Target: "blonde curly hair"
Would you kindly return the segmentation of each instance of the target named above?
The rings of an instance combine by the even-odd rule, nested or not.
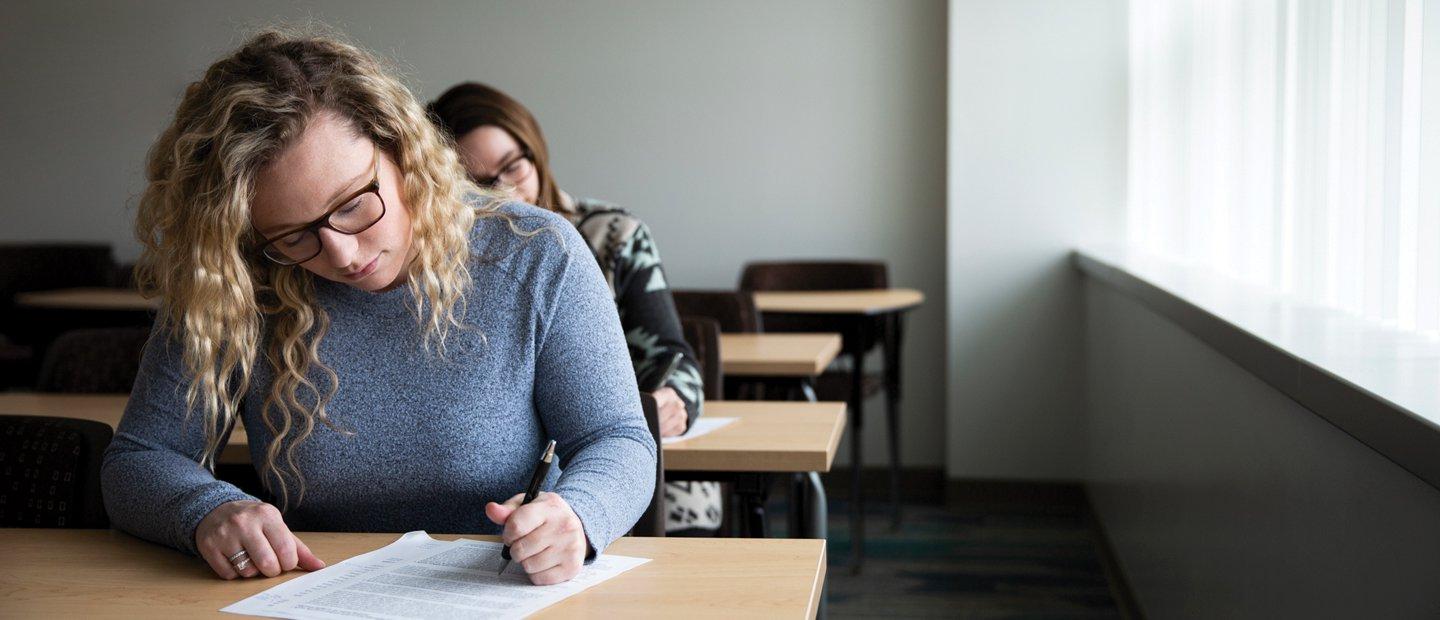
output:
[[[330,323],[325,311],[314,303],[311,275],[298,266],[284,267],[258,256],[250,215],[257,174],[298,138],[320,111],[336,114],[393,159],[404,177],[402,192],[412,220],[414,259],[405,267],[412,311],[423,329],[425,346],[443,356],[447,334],[460,326],[471,282],[469,235],[476,218],[499,215],[493,208],[476,209],[466,203],[466,194],[477,191],[458,160],[450,140],[437,130],[411,92],[370,54],[331,35],[316,36],[271,29],[255,35],[232,54],[212,64],[201,79],[188,85],[173,121],[152,146],[147,163],[148,184],[139,202],[135,231],[144,248],[136,270],[142,292],[163,299],[158,325],[171,329],[183,341],[189,412],[202,411],[206,442],[200,462],[213,470],[220,440],[237,418],[241,400],[249,388],[261,346],[275,378],[262,409],[263,422],[274,437],[260,466],[261,479],[284,508],[293,492],[297,506],[304,494],[304,479],[294,452],[320,422],[333,427],[325,408],[338,386],[338,376],[318,359],[318,346]],[[309,374],[313,367],[327,377],[324,388]]]

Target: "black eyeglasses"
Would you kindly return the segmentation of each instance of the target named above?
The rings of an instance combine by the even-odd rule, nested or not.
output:
[[[378,148],[374,154],[373,179],[364,187],[340,201],[317,219],[266,239],[261,243],[260,250],[271,261],[288,266],[302,263],[317,257],[324,248],[318,233],[319,228],[328,228],[343,234],[352,235],[365,231],[383,218],[386,212],[386,206],[380,192],[378,173]]]
[[[518,156],[501,165],[497,175],[489,177],[477,177],[472,175],[472,180],[481,187],[494,188],[502,186],[511,187],[516,187],[536,171],[533,160],[533,154],[527,149]]]

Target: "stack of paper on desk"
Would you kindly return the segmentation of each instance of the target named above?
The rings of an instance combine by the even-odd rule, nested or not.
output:
[[[415,618],[521,618],[649,561],[644,558],[602,555],[569,582],[547,586],[532,586],[519,562],[512,563],[503,575],[498,575],[502,544],[461,539],[447,542],[434,540],[421,530],[405,534],[393,544],[289,581],[220,610],[225,612],[294,619]]]

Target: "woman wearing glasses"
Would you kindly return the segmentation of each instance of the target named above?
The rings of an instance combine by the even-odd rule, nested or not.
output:
[[[675,355],[682,355],[680,364],[653,396],[657,403],[662,437],[682,435],[700,414],[703,403],[703,385],[697,361],[684,337],[655,244],[648,228],[635,217],[612,204],[572,196],[559,188],[549,166],[548,148],[539,125],[528,109],[505,93],[489,86],[471,82],[453,86],[428,106],[432,116],[455,140],[464,165],[478,185],[503,190],[519,201],[556,211],[575,225],[585,239],[605,275],[619,313],[639,386],[655,386]],[[711,534],[719,528],[723,505],[718,484],[709,482],[671,482],[666,485],[667,533]]]
[[[188,87],[174,118],[151,150],[135,229],[144,246],[139,269],[141,285],[164,301],[126,412],[103,463],[102,484],[109,517],[119,529],[202,556],[223,579],[323,567],[292,530],[492,532],[503,534],[517,563],[537,585],[565,581],[637,520],[653,490],[654,444],[642,416],[620,326],[602,276],[572,226],[547,210],[483,198],[413,96],[368,54],[341,42],[271,33],[255,37]],[[213,460],[238,420],[244,422],[251,458],[274,502],[264,501],[212,476]],[[558,441],[559,472],[552,472],[539,499],[522,507],[518,501],[546,440]]]

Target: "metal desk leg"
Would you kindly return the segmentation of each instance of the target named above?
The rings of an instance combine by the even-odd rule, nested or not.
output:
[[[851,353],[853,357],[851,394],[850,398],[851,468],[852,472],[850,512],[852,555],[851,573],[856,575],[860,573],[863,565],[864,551],[864,502],[861,479],[863,464],[862,438],[863,420],[863,381],[864,377],[863,352],[852,349]],[[845,336],[857,349],[863,341],[863,329],[857,325]]]
[[[900,412],[899,408],[900,394],[900,356],[903,333],[902,329],[903,315],[897,312],[887,315],[881,340],[884,353],[884,374],[885,382],[890,469],[891,531],[898,531],[902,521],[900,490]]]

